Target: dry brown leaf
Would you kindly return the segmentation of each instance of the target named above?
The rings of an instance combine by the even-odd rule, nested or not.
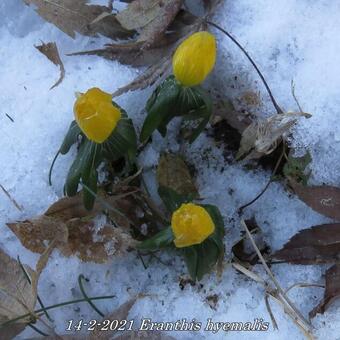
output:
[[[315,316],[318,312],[322,314],[326,311],[330,304],[340,297],[340,265],[336,264],[329,268],[326,272],[325,276],[326,285],[324,294],[324,298],[322,300],[309,314],[311,318]]]
[[[331,186],[304,186],[295,182],[289,181],[294,191],[297,195],[304,203],[317,212],[325,216],[338,220],[340,220],[340,188]]]
[[[111,97],[117,97],[129,91],[133,91],[138,89],[141,90],[154,84],[158,80],[165,74],[166,74],[171,64],[169,58],[163,58],[160,62],[150,67],[143,73],[135,79],[129,84],[120,88],[113,93]]]
[[[99,263],[106,262],[111,256],[124,254],[135,247],[136,241],[132,239],[131,235],[120,228],[117,228],[110,225],[106,225],[97,230],[92,222],[83,222],[75,220],[67,223],[69,234],[68,242],[60,247],[61,252],[66,256],[76,255],[83,261],[87,262],[89,261]]]
[[[62,61],[59,54],[57,46],[55,42],[50,42],[46,44],[42,42],[42,45],[34,46],[52,62],[57,66],[59,66],[60,70],[60,76],[56,83],[49,89],[52,89],[60,84],[64,78],[65,74],[65,69]]]
[[[143,198],[132,196],[137,191],[135,187],[119,187],[118,184],[112,196],[101,196],[97,199],[93,209],[89,212],[83,206],[82,198],[81,194],[71,197],[62,198],[51,206],[44,214],[36,218],[15,223],[8,223],[7,225],[18,238],[25,247],[33,252],[42,253],[46,250],[46,244],[54,240],[57,248],[66,256],[77,255],[82,261],[91,261],[99,263],[107,261],[111,256],[124,254],[135,246],[135,242],[129,233],[129,229],[131,225],[139,225],[145,222],[145,218],[141,218],[139,214],[143,212],[138,206]],[[95,226],[92,218],[100,213],[106,207],[102,205],[101,200],[111,209],[109,212],[110,216],[119,227],[106,225],[101,228]]]
[[[214,114],[212,124],[215,125],[221,121],[224,120],[234,129],[238,131],[241,135],[252,123],[252,119],[249,116],[242,112],[237,111],[231,101],[227,99],[222,100],[216,97],[216,94],[213,106],[213,112]]]
[[[183,0],[135,0],[124,10],[117,14],[116,18],[125,29],[130,30],[139,30],[139,35],[137,41],[142,42],[145,47],[150,48],[163,34],[169,25],[174,19],[183,4]]]
[[[23,0],[28,5],[34,5],[37,7],[36,11],[42,18],[56,26],[65,33],[74,38],[76,32],[85,35],[94,36],[97,34],[101,34],[112,39],[123,38],[128,38],[132,33],[123,28],[116,19],[114,15],[110,15],[103,17],[103,13],[110,13],[110,9],[106,6],[92,5],[87,5],[88,0]]]
[[[327,224],[315,226],[300,231],[289,240],[280,250],[273,254],[274,259],[285,261],[290,263],[308,265],[308,264],[329,263],[339,262],[340,256],[340,223],[334,224]]]
[[[8,321],[29,313],[33,313],[37,298],[37,289],[39,276],[46,265],[50,254],[54,247],[53,241],[43,254],[39,259],[35,271],[26,265],[23,265],[24,269],[21,267],[20,263],[9,256],[0,249],[0,324],[4,323]],[[11,339],[16,335],[23,331],[26,325],[32,320],[29,316],[21,319],[2,328],[0,328],[0,338],[4,340]],[[26,276],[26,272],[32,282],[30,283]]]
[[[199,196],[198,191],[193,181],[193,179],[186,164],[183,159],[179,156],[174,154],[165,153],[160,158],[157,170],[157,180],[160,186],[158,187],[169,188],[179,194],[184,195],[190,194],[197,197]]]
[[[295,113],[286,113],[272,116],[263,121],[258,122],[254,122],[243,131],[239,150],[236,157],[238,159],[244,158],[247,159],[257,159],[274,151],[282,137],[297,121],[298,118],[302,116],[308,118],[312,115],[301,112],[297,112]]]
[[[154,42],[152,48],[144,48],[146,47],[144,42],[136,40],[125,43],[117,44],[106,44],[104,48],[93,50],[83,51],[67,54],[68,56],[83,55],[96,55],[111,60],[117,60],[121,63],[131,65],[135,67],[146,66],[152,66],[158,64],[164,58],[171,59],[171,56],[178,43],[187,35],[199,29],[201,23],[198,18],[186,11],[182,10],[181,9],[173,22],[169,26],[166,32]]]

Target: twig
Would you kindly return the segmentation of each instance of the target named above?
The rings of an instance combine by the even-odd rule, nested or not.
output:
[[[14,124],[14,119],[6,113],[5,114],[9,120],[10,119]]]
[[[244,54],[253,66],[261,79],[266,89],[275,108],[278,114],[283,114],[283,112],[281,108],[280,108],[271,92],[270,88],[261,72],[254,61],[253,60],[248,53],[240,43],[229,33],[224,29],[215,23],[207,20],[206,22],[220,31],[226,35],[229,39],[233,41]]]
[[[17,203],[15,199],[11,197],[11,196],[5,188],[0,184],[0,188],[2,189],[5,194],[18,210],[21,212],[23,211],[22,207]]]
[[[236,262],[233,262],[232,265],[235,269],[239,271],[250,278],[256,282],[260,283],[265,287],[267,287],[268,286],[266,282],[260,276],[253,272],[249,270],[240,264]]]
[[[311,331],[310,332],[311,325],[309,321],[304,317],[291,301],[281,287],[279,283],[271,271],[264,259],[253,238],[244,220],[241,218],[241,224],[244,228],[257,254],[263,265],[265,270],[271,279],[275,286],[278,292],[280,297],[285,304],[292,311],[288,315],[293,315],[295,321],[299,321],[305,332],[312,338]]]
[[[285,290],[286,295],[291,289],[301,287],[299,288],[316,287],[321,288],[325,288],[325,285],[319,284],[302,283],[295,283]]]
[[[274,176],[275,176],[279,166],[285,153],[285,143],[286,142],[282,141],[283,145],[283,149],[276,163],[273,171],[269,180],[266,185],[260,193],[252,200],[246,204],[242,206],[238,209],[238,213],[241,214],[245,208],[251,205],[257,201],[266,191],[273,180]]]
[[[295,85],[293,79],[291,81],[291,89],[292,95],[300,111],[300,112],[304,112],[301,107],[295,93]]]
[[[269,293],[266,293],[265,297],[265,301],[266,307],[270,317],[273,324],[274,329],[277,330],[279,329],[275,318],[271,309],[268,297],[269,297]]]

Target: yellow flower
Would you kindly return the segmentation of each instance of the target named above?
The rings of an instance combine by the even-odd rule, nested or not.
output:
[[[121,117],[121,113],[119,109],[112,104],[112,98],[110,94],[103,91],[98,88],[91,88],[84,94],[80,94],[74,105],[74,112],[76,121],[83,132],[87,137],[89,139],[97,143],[102,143],[108,138],[116,126]]]
[[[214,232],[215,228],[214,222],[207,211],[202,207],[198,205],[191,203],[186,203],[188,204],[183,204],[173,213],[171,221],[171,225],[175,238],[174,242],[176,247],[180,248],[202,243],[202,242]]]
[[[216,43],[215,38],[211,33],[204,31],[193,34],[183,41],[179,46],[174,54],[172,63],[173,65],[173,72],[177,80],[184,86],[194,86],[203,82],[213,68],[216,60]]]

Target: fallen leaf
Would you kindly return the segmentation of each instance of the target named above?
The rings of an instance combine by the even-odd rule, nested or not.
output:
[[[11,339],[16,335],[23,331],[26,325],[34,319],[33,315],[30,317],[22,318],[13,323],[11,323],[2,327],[1,325],[11,320],[28,313],[33,313],[37,299],[37,291],[38,279],[48,260],[50,254],[54,247],[53,243],[40,258],[38,261],[36,271],[25,265],[22,266],[20,263],[9,256],[0,249],[0,338],[4,340]],[[31,284],[26,276],[28,274]]]
[[[302,116],[308,118],[312,115],[301,112],[297,112],[295,113],[285,113],[272,116],[262,121],[258,121],[254,122],[243,131],[239,150],[236,157],[238,159],[244,158],[247,159],[256,159],[269,154],[276,149],[276,147],[284,134],[288,132],[291,127],[296,123],[298,118]]]
[[[168,58],[164,58],[158,63],[154,65],[149,67],[146,71],[136,78],[129,84],[120,88],[113,93],[111,97],[117,97],[129,91],[133,91],[138,89],[141,90],[152,85],[164,75],[170,67],[170,61]]]
[[[143,46],[148,48],[152,46],[158,38],[160,38],[166,30],[170,23],[173,21],[184,1],[182,0],[135,0],[124,10],[117,14],[116,18],[125,29],[130,30],[136,30],[140,33],[136,42],[143,42]]]
[[[289,240],[279,251],[276,252],[271,256],[275,259],[291,263],[307,265],[309,264],[330,263],[338,262],[340,258],[340,223],[334,224],[327,224],[315,226],[300,231]]]
[[[188,167],[184,161],[183,158],[178,155],[168,153],[164,153],[160,158],[157,170],[157,180],[160,187],[169,188],[179,194],[184,195],[192,195],[195,197],[199,197],[198,191],[191,175]]]
[[[93,50],[81,51],[67,54],[68,56],[87,55],[96,55],[111,60],[118,60],[120,63],[130,65],[136,67],[161,65],[162,58],[170,60],[173,52],[182,39],[193,32],[198,30],[201,25],[197,17],[184,10],[180,10],[175,19],[169,26],[166,32],[150,47],[145,46],[144,42],[136,40],[121,43],[107,44],[102,48]]]
[[[158,224],[164,224],[164,218],[153,203],[140,188],[129,184],[140,175],[140,171],[135,174],[115,184],[110,189],[110,195],[102,191],[98,193],[93,209],[89,211],[84,208],[81,192],[72,197],[65,197],[51,205],[43,215],[14,223],[7,223],[7,225],[27,249],[37,253],[43,253],[46,248],[46,244],[54,240],[58,249],[66,256],[77,255],[82,261],[104,262],[114,255],[121,255],[134,248],[136,242],[130,235],[131,227],[141,231],[146,225],[152,229],[158,229]],[[93,218],[105,210],[114,225],[107,224],[101,227],[95,225]]]
[[[92,5],[87,5],[88,0],[23,0],[28,5],[34,5],[37,7],[36,11],[42,18],[58,27],[62,31],[70,36],[70,37],[75,38],[75,33],[77,32],[84,35],[95,36],[101,34],[112,39],[118,39],[127,38],[131,36],[133,32],[129,32],[120,25],[113,14],[103,17],[103,13],[110,13],[110,9],[106,6]]]
[[[58,80],[50,89],[52,89],[60,84],[64,78],[65,74],[65,69],[59,54],[57,46],[55,42],[50,42],[46,44],[42,42],[42,45],[36,46],[34,46],[52,62],[57,66],[59,66],[60,70],[60,76]]]
[[[213,115],[214,115],[212,123],[214,125],[218,123],[224,119],[231,127],[235,129],[241,134],[247,129],[247,127],[251,125],[252,119],[247,115],[243,112],[237,111],[231,101],[227,99],[223,99],[216,98],[217,94],[215,94],[215,98],[213,108]]]
[[[24,246],[33,252],[42,253],[46,250],[46,243],[55,240],[57,248],[66,256],[77,255],[82,261],[91,261],[99,263],[106,262],[110,256],[122,254],[134,247],[135,242],[130,235],[128,231],[114,226],[106,225],[101,228],[96,227],[92,219],[104,209],[98,200],[91,212],[87,211],[83,206],[81,193],[75,196],[63,198],[55,203],[42,215],[36,218],[15,223],[8,223],[7,225],[19,239]],[[122,206],[122,201],[113,196],[108,196],[105,200],[106,204],[112,207]],[[119,216],[123,222],[124,213],[123,216]]]
[[[317,212],[325,216],[338,220],[340,219],[340,188],[331,186],[304,186],[293,181],[290,181],[291,186],[296,194],[304,203]]]
[[[336,264],[326,270],[325,279],[325,288],[324,297],[320,303],[309,313],[310,318],[314,317],[318,313],[323,314],[334,301],[340,297],[340,264]]]

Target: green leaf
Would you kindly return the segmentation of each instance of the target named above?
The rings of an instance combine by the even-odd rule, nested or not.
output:
[[[141,142],[145,142],[152,134],[156,129],[160,129],[163,135],[166,133],[166,126],[171,119],[176,116],[176,104],[181,88],[173,76],[170,76],[160,85],[156,88],[152,95],[147,102],[146,106],[147,116],[144,122],[141,132],[140,138]]]
[[[190,144],[194,142],[198,136],[202,133],[209,121],[212,113],[212,101],[209,95],[205,90],[198,86],[193,88],[183,88],[181,95],[182,101],[186,98],[186,103],[182,103],[182,110],[185,110],[190,113],[183,116],[183,120],[182,124],[189,122],[196,124],[196,127],[193,128],[186,137]]]
[[[71,124],[67,133],[59,150],[60,153],[64,155],[68,153],[72,145],[76,143],[78,138],[79,134],[81,134],[81,131],[78,125],[74,119]]]
[[[200,205],[205,208],[211,217],[215,225],[215,229],[214,233],[210,236],[203,242],[201,244],[189,247],[183,248],[183,254],[189,273],[193,280],[201,280],[206,273],[210,272],[219,259],[223,256],[224,252],[223,238],[224,236],[224,226],[223,219],[217,207],[212,205]]]
[[[123,117],[118,123],[116,127],[112,133],[108,138],[103,144],[103,154],[106,159],[111,160],[116,160],[127,155],[130,161],[132,162],[134,161],[137,149],[137,139],[135,130],[131,119],[126,118],[128,117]]]
[[[219,210],[216,206],[213,205],[203,204],[200,206],[204,207],[211,217],[215,225],[215,230],[213,234],[208,238],[212,239],[215,242],[219,249],[222,254],[224,251],[224,247],[223,240],[225,233],[225,231],[223,219]]]
[[[174,239],[174,236],[172,231],[171,226],[169,226],[158,233],[149,239],[146,240],[140,243],[137,247],[137,249],[141,250],[150,251],[155,251],[161,248],[167,247],[167,246],[171,245]]]
[[[201,280],[204,275],[212,270],[214,266],[219,258],[220,254],[219,249],[215,242],[209,238],[200,244],[190,247],[183,248],[183,253],[184,257],[189,273],[191,277],[194,281]]]
[[[306,167],[310,164],[312,160],[311,156],[309,152],[308,152],[302,157],[296,157],[296,158],[290,155],[289,154],[287,162],[285,165],[283,169],[283,173],[285,177],[294,179],[296,182],[301,183],[305,186],[307,185],[308,180],[310,176],[310,173],[306,174],[305,173]]]
[[[65,193],[69,196],[74,196],[77,192],[80,179],[90,188],[96,193],[97,187],[97,170],[96,170],[100,163],[101,159],[101,150],[102,146],[89,140],[85,137],[79,148],[77,156],[72,165],[70,169],[66,180],[65,187]],[[84,192],[84,204],[87,209],[91,209],[95,198],[88,192]]]
[[[158,193],[164,204],[169,212],[172,213],[180,207],[183,203],[187,203],[192,201],[195,197],[193,194],[179,194],[172,189],[161,186],[158,189]]]
[[[145,142],[157,128],[163,137],[165,136],[168,124],[175,116],[189,116],[185,119],[195,120],[199,120],[198,126],[195,130],[192,137],[190,138],[190,142],[193,142],[202,131],[208,122],[212,111],[212,103],[208,94],[199,86],[193,87],[184,87],[179,84],[173,75],[167,78],[160,86],[158,86],[148,101],[146,106],[147,116],[144,122],[141,133],[141,141]]]

